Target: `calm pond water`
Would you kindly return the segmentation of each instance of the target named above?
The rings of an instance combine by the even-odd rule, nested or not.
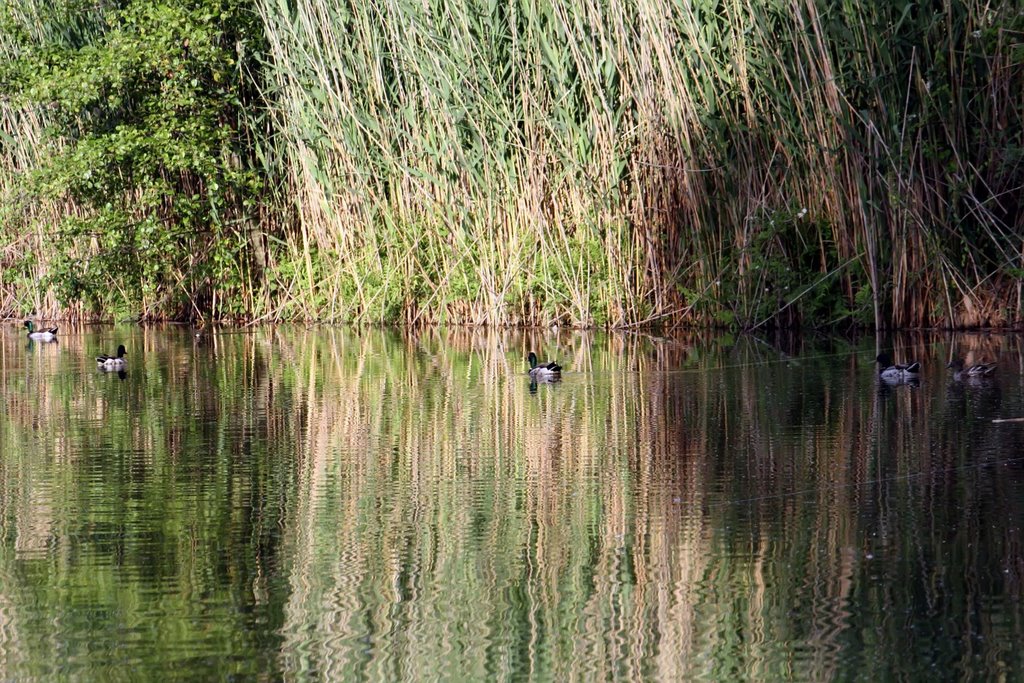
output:
[[[15,320],[0,330],[0,680],[153,680],[756,680],[1019,679],[1024,672],[1024,423],[992,423],[993,418],[1024,417],[1023,347],[1013,336],[905,337],[882,344],[923,364],[921,386],[880,386],[873,363],[876,341],[705,336],[694,339],[580,334],[279,328],[219,329],[197,343],[185,327],[90,326],[65,330],[58,344],[28,343]],[[1000,361],[999,377],[990,382],[956,383],[944,367],[951,354]],[[531,348],[567,368],[561,384],[530,387],[523,358]],[[125,376],[97,371],[93,357],[128,346]]]

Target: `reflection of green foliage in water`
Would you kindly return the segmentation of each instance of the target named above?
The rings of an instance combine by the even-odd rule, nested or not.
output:
[[[866,352],[839,345],[787,355],[747,337],[674,344],[631,338],[575,338],[557,349],[567,369],[564,382],[529,393],[524,350],[556,351],[540,337],[423,333],[261,330],[251,334],[217,335],[197,346],[178,333],[139,332],[130,343],[127,380],[80,369],[93,337],[70,334],[59,348],[37,345],[27,354],[7,336],[0,362],[0,538],[0,655],[10,676],[118,677],[127,665],[141,676],[173,671],[182,677],[268,674],[294,679],[314,671],[331,680],[427,678],[658,678],[827,679],[855,670],[869,679],[921,675],[935,660],[952,670],[980,672],[999,656],[1017,664],[1018,614],[1015,579],[1001,571],[1014,563],[1023,476],[975,467],[971,449],[985,444],[984,458],[998,459],[1016,448],[983,420],[1000,408],[1000,394],[942,385],[878,391]],[[952,630],[969,605],[986,605],[979,613],[980,646]],[[922,359],[941,355],[933,347],[910,345]],[[967,647],[982,648],[978,660],[963,659]]]
[[[280,620],[279,606],[268,599],[280,535],[276,522],[286,494],[289,462],[267,457],[269,442],[250,436],[267,431],[250,399],[262,380],[246,370],[265,366],[259,356],[236,346],[216,367],[189,367],[190,359],[175,348],[172,358],[183,363],[176,372],[155,362],[132,360],[126,381],[70,366],[42,386],[36,381],[48,362],[64,362],[55,349],[37,348],[26,380],[1,372],[7,410],[0,427],[0,446],[5,454],[0,475],[7,507],[2,521],[6,542],[0,564],[9,601],[16,585],[22,601],[8,612],[19,634],[6,669],[47,678],[60,670],[95,679],[174,674],[174,660],[192,659],[178,676],[196,676],[209,657],[221,658],[224,672],[251,673],[272,668],[273,632],[266,626]],[[55,646],[67,655],[55,660]]]

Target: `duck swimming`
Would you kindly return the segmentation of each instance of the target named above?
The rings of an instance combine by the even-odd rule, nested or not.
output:
[[[539,363],[536,354],[531,351],[528,356],[528,360],[530,364],[529,376],[533,382],[554,382],[560,379],[561,368],[556,362]]]
[[[955,358],[947,364],[947,368],[954,369],[953,378],[956,380],[989,377],[996,371],[996,363],[982,363],[966,367],[963,359],[959,358]]]
[[[106,370],[123,370],[126,365],[125,355],[126,350],[124,345],[118,345],[117,356],[111,356],[101,355],[96,358],[97,363],[100,368]]]
[[[58,328],[54,327],[36,331],[34,327],[34,323],[30,320],[25,320],[24,325],[28,331],[27,335],[29,339],[43,341],[52,341],[56,339]]]
[[[875,358],[879,366],[879,375],[883,380],[892,381],[899,381],[914,380],[919,378],[920,366],[919,362],[914,362],[904,365],[893,364],[888,354],[882,353]]]

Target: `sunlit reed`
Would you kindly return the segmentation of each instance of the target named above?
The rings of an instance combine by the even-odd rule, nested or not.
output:
[[[634,327],[649,324],[793,325],[960,326],[1015,324],[1022,319],[1021,170],[1021,16],[1016,3],[963,0],[928,9],[880,3],[672,3],[661,0],[497,3],[389,0],[379,3],[255,0],[268,40],[266,101],[242,103],[255,116],[270,110],[275,125],[258,144],[270,187],[256,227],[268,247],[266,270],[241,293],[214,290],[213,301],[238,295],[248,318]],[[42,115],[0,99],[0,197],[8,216],[0,233],[9,252],[0,284],[5,310],[67,313],[67,305],[42,292],[31,300],[29,282],[44,281],[51,252],[44,227],[73,205],[19,206],[17,178],[36,163]],[[159,301],[146,301],[143,311],[158,312]],[[16,262],[29,249],[36,261]]]

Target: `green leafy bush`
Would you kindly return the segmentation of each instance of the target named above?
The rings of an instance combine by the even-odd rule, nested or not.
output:
[[[224,300],[240,292],[252,260],[244,233],[238,228],[248,220],[248,201],[259,193],[263,182],[244,159],[250,157],[242,100],[253,86],[251,54],[259,51],[260,26],[244,1],[188,0],[179,3],[139,0],[111,5],[85,18],[91,30],[69,33],[77,38],[59,41],[36,38],[25,25],[20,32],[19,56],[4,68],[3,90],[23,108],[40,112],[46,118],[45,145],[35,172],[25,179],[24,191],[40,200],[65,201],[73,207],[52,229],[56,250],[48,281],[62,303],[84,302],[94,311],[121,310],[144,316],[181,316],[210,309],[211,283],[215,283]],[[54,28],[84,20],[73,12],[83,4],[66,0],[49,9],[44,23]],[[16,17],[8,11],[5,26],[17,26]]]

